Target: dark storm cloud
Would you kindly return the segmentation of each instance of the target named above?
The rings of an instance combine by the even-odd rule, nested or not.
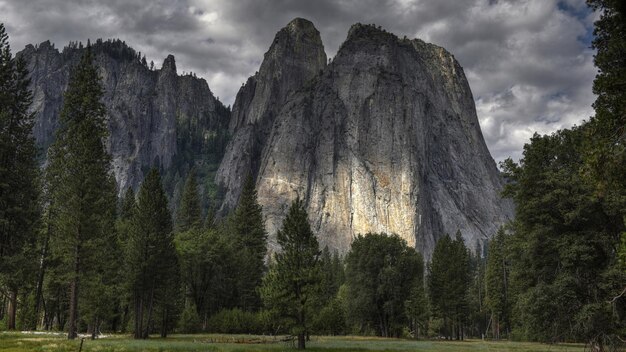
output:
[[[594,15],[589,12],[583,0],[338,0],[175,0],[141,1],[135,0],[81,1],[41,0],[0,0],[0,20],[6,23],[14,50],[19,50],[29,43],[37,43],[49,39],[60,48],[70,41],[115,37],[122,39],[159,65],[168,53],[175,54],[179,71],[192,71],[207,79],[212,90],[228,104],[232,103],[239,87],[258,67],[276,32],[294,17],[303,17],[313,21],[320,31],[328,55],[333,56],[346,36],[350,25],[357,22],[375,23],[400,36],[417,37],[444,47],[454,54],[464,68],[476,100],[478,114],[486,141],[495,159],[500,160],[508,156],[520,157],[523,144],[536,132],[548,133],[580,122],[592,113],[591,83],[596,72],[592,62],[593,54],[588,48]]]

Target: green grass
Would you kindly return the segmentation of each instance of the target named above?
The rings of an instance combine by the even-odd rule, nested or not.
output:
[[[509,352],[582,352],[585,346],[577,344],[567,344],[549,345],[536,343],[514,342],[504,341],[500,342],[473,340],[459,342],[447,341],[418,341],[399,339],[387,339],[372,337],[347,336],[349,337],[312,337],[306,350],[313,351],[418,351],[451,352],[493,352],[498,351]],[[156,337],[146,340],[134,340],[125,335],[114,335],[94,340],[84,339],[83,351],[113,351],[117,352],[136,351],[146,352],[157,351],[214,351],[218,352],[259,351],[292,351],[296,350],[288,343],[282,342],[277,338],[264,336],[240,335],[199,334],[195,335],[173,335],[165,339]],[[80,340],[72,341],[65,340],[65,335],[55,334],[8,333],[0,333],[0,352],[52,351],[78,351]]]

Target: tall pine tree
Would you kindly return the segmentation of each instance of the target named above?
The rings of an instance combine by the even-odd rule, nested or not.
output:
[[[80,292],[81,280],[88,280],[93,284],[101,279],[98,268],[104,263],[113,261],[105,256],[108,244],[115,241],[114,227],[116,200],[116,186],[111,170],[110,157],[105,148],[107,133],[105,118],[105,108],[101,101],[103,91],[100,85],[97,70],[93,63],[93,57],[90,45],[88,45],[80,62],[74,70],[65,94],[55,141],[49,149],[48,186],[51,192],[52,215],[55,229],[54,248],[61,259],[70,284],[70,296],[68,326],[68,338],[72,339],[77,336],[77,324],[79,316],[79,296],[88,293],[92,297],[98,297],[95,292]],[[93,289],[103,289],[102,285],[88,285]]]
[[[491,326],[494,339],[500,339],[501,328],[503,324],[507,322],[509,313],[508,295],[509,265],[507,262],[506,247],[506,236],[503,228],[500,228],[490,243],[485,276],[485,283],[486,295],[485,302],[491,314]]]
[[[19,289],[28,281],[36,269],[35,249],[36,235],[36,226],[39,219],[39,189],[35,142],[32,135],[33,115],[27,111],[33,98],[28,88],[29,83],[28,74],[24,61],[12,57],[7,35],[3,24],[0,22],[0,285],[5,286],[9,295],[9,304],[7,324],[8,329],[15,329]]]
[[[183,194],[177,214],[175,241],[180,267],[180,274],[184,288],[185,296],[184,311],[179,324],[181,329],[185,332],[193,332],[198,330],[199,317],[203,317],[202,322],[204,328],[208,317],[209,291],[214,280],[215,262],[216,256],[214,252],[217,243],[215,230],[212,226],[208,228],[202,228],[201,208],[194,168],[189,174],[184,187]]]
[[[319,308],[313,306],[315,296],[321,279],[319,269],[319,259],[321,254],[317,239],[311,230],[303,202],[298,198],[293,202],[281,227],[277,234],[277,240],[283,251],[276,254],[268,274],[264,278],[262,290],[262,295],[265,305],[277,312],[289,325],[293,334],[297,336],[298,349],[305,349],[305,338],[309,331],[310,322],[314,309]]]
[[[600,12],[599,18],[594,24],[594,39],[591,46],[598,51],[594,58],[594,62],[599,72],[594,81],[593,90],[597,97],[593,105],[596,114],[590,119],[587,131],[586,162],[597,185],[599,196],[609,200],[610,209],[621,213],[626,217],[626,180],[623,176],[626,172],[626,5],[624,1],[614,0],[587,0],[588,4],[596,11]]]
[[[594,24],[594,39],[591,46],[597,51],[594,62],[599,72],[594,81],[593,90],[597,97],[593,106],[596,114],[590,119],[589,124],[585,158],[585,162],[596,185],[596,196],[602,200],[605,208],[610,215],[616,215],[620,219],[613,224],[621,234],[621,240],[617,241],[617,259],[612,265],[612,280],[605,280],[610,292],[612,309],[617,314],[622,336],[626,334],[626,286],[624,276],[626,272],[626,176],[626,114],[626,2],[618,0],[586,0],[593,9],[601,14]]]
[[[429,267],[428,288],[431,302],[435,315],[443,320],[443,335],[449,338],[463,339],[463,328],[467,314],[467,297],[470,281],[470,271],[469,254],[459,232],[453,241],[448,235],[437,241]]]
[[[257,310],[261,305],[260,298],[257,289],[261,285],[262,279],[266,269],[264,259],[267,252],[267,236],[264,225],[262,209],[257,200],[257,194],[253,178],[249,175],[245,180],[242,192],[236,209],[232,218],[232,227],[234,244],[238,251],[238,265],[239,271],[237,277],[237,292],[239,300],[239,306],[245,310]]]
[[[165,316],[161,317],[161,324],[167,324],[169,307],[174,279],[178,272],[175,249],[173,241],[171,214],[168,209],[166,196],[163,189],[159,173],[156,169],[152,169],[145,178],[138,193],[136,210],[133,216],[131,228],[127,246],[127,261],[129,273],[129,286],[132,291],[134,318],[134,338],[147,338],[154,327],[155,314],[158,304],[161,311]]]
[[[135,196],[133,189],[129,187],[126,191],[123,197],[119,208],[116,229],[118,237],[118,242],[123,250],[127,250],[129,238],[132,234],[132,223],[137,206]],[[120,330],[125,333],[130,318],[131,300],[129,287],[123,286],[122,293],[117,299],[118,303],[117,306],[118,312],[117,319],[112,320],[112,330],[116,331]],[[128,271],[124,265],[119,265],[119,275],[122,279],[123,285],[128,285],[130,280]]]
[[[176,232],[178,233],[187,231],[191,229],[197,229],[202,226],[202,214],[197,182],[195,168],[192,168],[187,177],[183,191],[183,193],[176,216]]]

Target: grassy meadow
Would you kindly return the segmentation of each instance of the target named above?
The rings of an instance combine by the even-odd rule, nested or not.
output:
[[[155,351],[214,351],[218,352],[245,351],[292,351],[296,349],[290,343],[282,341],[281,337],[246,335],[195,334],[197,335],[173,335],[165,339],[156,337],[146,340],[134,340],[126,335],[117,335],[107,336],[93,341],[85,338],[82,351],[113,351],[117,352],[134,351],[150,352]],[[535,343],[500,341],[502,342],[471,340],[459,342],[453,341],[417,341],[401,339],[388,339],[372,337],[342,336],[338,337],[312,337],[307,346],[308,351],[430,351],[443,352],[497,351],[526,352],[584,352],[584,346],[579,344],[565,344],[551,345]],[[69,341],[61,334],[10,333],[0,333],[0,352],[53,351],[79,351],[80,340]]]

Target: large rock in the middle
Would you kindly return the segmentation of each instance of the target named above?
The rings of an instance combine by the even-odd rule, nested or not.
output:
[[[258,73],[240,91],[234,108],[232,128],[235,134],[220,168],[220,180],[227,190],[225,208],[232,207],[237,199],[242,179],[248,172],[255,176],[259,199],[266,217],[271,247],[276,245],[274,235],[282,221],[292,200],[298,196],[304,199],[312,226],[322,244],[346,252],[355,234],[371,232],[396,233],[428,257],[441,236],[459,231],[472,248],[490,237],[513,213],[512,205],[500,197],[502,180],[485,144],[477,119],[473,98],[462,68],[450,53],[440,47],[417,40],[401,39],[374,26],[354,25],[332,62],[325,67],[325,56],[317,32],[309,22],[297,19],[279,32]]]

